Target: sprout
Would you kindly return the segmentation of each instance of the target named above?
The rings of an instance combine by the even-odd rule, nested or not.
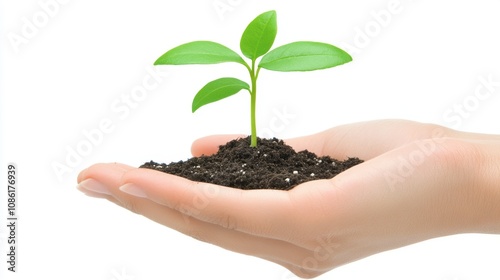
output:
[[[254,147],[257,145],[256,112],[257,79],[262,68],[269,70],[286,72],[293,71],[309,71],[329,68],[343,64],[352,60],[351,56],[346,52],[332,45],[318,42],[300,41],[287,44],[276,48],[270,51],[277,34],[277,16],[275,11],[268,11],[257,16],[245,29],[240,40],[240,50],[246,58],[251,59],[249,64],[241,56],[232,50],[218,43],[209,41],[195,41],[178,46],[168,51],[156,60],[155,65],[215,64],[226,62],[234,62],[243,65],[248,71],[250,78],[250,85],[240,79],[229,77],[217,79],[206,84],[195,96],[192,103],[192,113],[207,104],[226,98],[244,90],[250,92],[251,132],[251,141],[250,146]],[[258,64],[256,60],[262,57]]]

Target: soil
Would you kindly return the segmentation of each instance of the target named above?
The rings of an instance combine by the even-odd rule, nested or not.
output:
[[[306,150],[296,152],[282,141],[275,138],[271,139],[262,139],[258,138],[257,147],[249,147],[250,137],[233,140],[219,147],[219,151],[213,155],[207,156],[194,157],[184,161],[175,162],[168,164],[150,161],[139,167],[152,169],[183,177],[195,181],[211,183],[236,188],[248,190],[253,189],[268,189],[289,190],[302,183],[313,180],[331,178],[345,170],[364,161],[357,158],[349,158],[344,161],[340,161],[327,156],[318,156]]]

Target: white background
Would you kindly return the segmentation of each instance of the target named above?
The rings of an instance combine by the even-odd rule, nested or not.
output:
[[[352,54],[355,61],[337,68],[309,73],[283,73],[261,70],[258,103],[258,126],[262,134],[285,138],[313,133],[339,124],[385,118],[397,118],[436,123],[462,130],[500,134],[500,87],[494,87],[488,96],[480,100],[473,95],[482,78],[500,81],[499,1],[456,1],[367,0],[359,1],[249,1],[245,0],[165,1],[128,1],[26,0],[22,1],[1,1],[0,73],[1,135],[1,219],[1,279],[296,279],[278,265],[199,242],[104,201],[87,197],[76,190],[76,176],[81,169],[98,162],[120,162],[135,166],[150,160],[166,162],[188,159],[192,140],[210,133],[249,133],[249,99],[241,94],[190,113],[191,98],[207,81],[227,75],[248,79],[240,65],[190,66],[155,68],[151,64],[165,51],[182,43],[197,40],[214,40],[239,51],[239,39],[244,28],[257,15],[272,8],[278,11],[278,30],[275,46],[298,40],[322,41],[343,47]],[[317,279],[436,279],[443,280],[500,279],[500,236],[461,235],[432,240],[377,255],[336,269]],[[15,162],[19,167],[18,206],[18,274],[6,272],[5,264],[7,230],[4,225],[6,209],[5,175],[7,162]],[[102,121],[110,122],[111,128],[78,158],[71,152],[86,145],[85,132],[95,131]],[[162,72],[154,89],[138,96],[135,91],[154,71]],[[467,118],[452,111],[465,101]],[[131,97],[134,109],[121,100]],[[65,166],[64,171],[55,172],[54,166]],[[285,112],[289,115],[286,120],[278,117]]]

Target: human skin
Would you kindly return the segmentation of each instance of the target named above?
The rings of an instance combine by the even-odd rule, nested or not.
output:
[[[194,238],[240,253],[256,256],[282,265],[298,276],[312,278],[344,264],[381,252],[437,237],[463,233],[500,234],[500,136],[462,132],[435,125],[399,120],[381,120],[339,126],[316,134],[284,141],[298,151],[306,149],[319,155],[328,155],[335,158],[358,157],[366,161],[330,179],[311,181],[300,185],[289,191],[269,190],[241,190],[205,183],[194,182],[183,178],[147,169],[140,169],[117,163],[96,164],[82,171],[78,177],[78,189],[90,196],[103,198]],[[218,146],[236,137],[236,135],[221,135],[202,138],[193,143],[192,154],[196,156],[215,153]]]

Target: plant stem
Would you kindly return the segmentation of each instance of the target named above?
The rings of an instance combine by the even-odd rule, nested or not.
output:
[[[250,71],[251,83],[251,108],[250,107],[251,113],[251,140],[250,147],[255,147],[257,146],[257,142],[256,121],[256,83],[258,72],[255,71],[255,60],[252,60],[252,66]]]

